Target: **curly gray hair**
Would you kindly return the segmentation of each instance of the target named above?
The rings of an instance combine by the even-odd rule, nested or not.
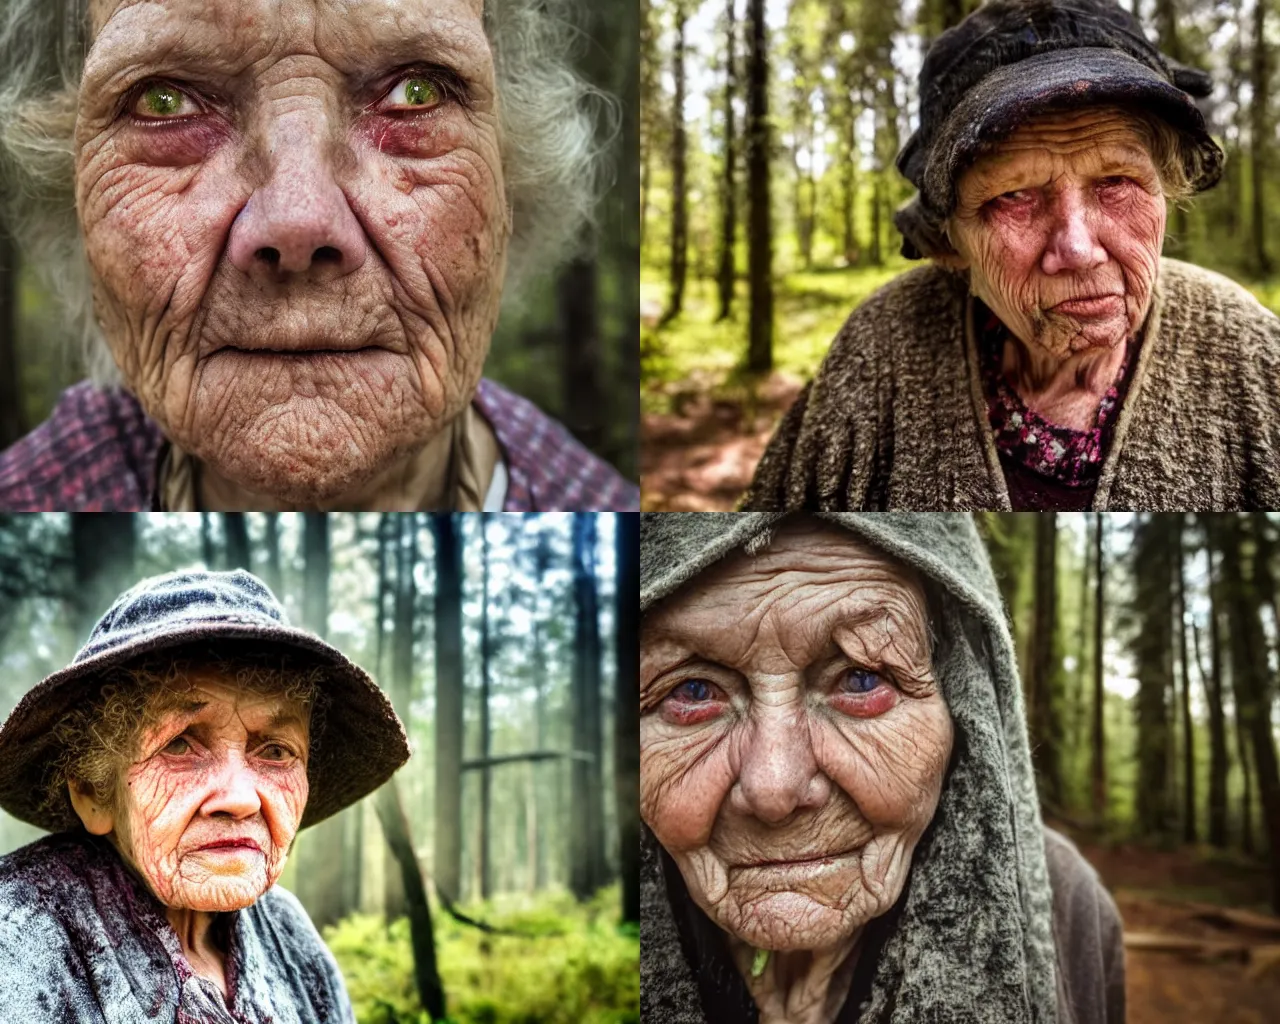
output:
[[[549,271],[571,254],[610,181],[609,148],[617,129],[617,102],[584,79],[572,60],[580,35],[572,22],[576,0],[484,0],[484,25],[493,51],[500,102],[502,162],[513,219],[504,302],[518,297],[522,284]],[[88,0],[7,0],[0,11],[0,192],[9,205],[0,211],[25,258],[58,301],[83,352],[87,370],[101,384],[118,380],[118,373],[94,318],[90,277],[75,209],[73,137],[80,75],[89,44]]]

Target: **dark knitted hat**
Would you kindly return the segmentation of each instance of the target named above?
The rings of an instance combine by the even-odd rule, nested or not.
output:
[[[300,669],[321,668],[326,712],[313,726],[308,767],[309,796],[300,828],[315,824],[378,788],[410,757],[405,730],[388,700],[367,673],[314,634],[290,626],[278,601],[261,581],[243,569],[230,572],[177,572],[145,579],[119,597],[94,628],[88,641],[67,667],[47,677],[23,697],[0,729],[0,806],[16,817],[54,832],[78,823],[70,809],[48,808],[44,798],[49,772],[59,753],[53,729],[68,710],[96,697],[105,671],[163,650],[182,658],[186,649],[214,649],[233,662],[238,653],[270,651]]]
[[[1174,62],[1147,39],[1137,18],[1110,0],[991,0],[934,41],[923,62],[920,87],[920,125],[897,157],[898,169],[920,192],[894,219],[904,236],[903,255],[914,259],[936,250],[942,223],[954,208],[956,180],[987,143],[1005,137],[1030,118],[1051,111],[1109,104],[1133,107],[1160,116],[1182,136],[1184,165],[1193,190],[1200,192],[1218,182],[1224,159],[1192,97],[1206,97],[1212,89],[1208,74]]]

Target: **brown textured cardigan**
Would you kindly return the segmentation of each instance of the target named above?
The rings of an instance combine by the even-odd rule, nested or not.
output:
[[[781,422],[740,505],[740,510],[1007,510],[1012,509],[988,420],[978,372],[970,299],[965,277],[930,264],[902,275],[871,295],[846,321],[814,378]],[[1280,320],[1243,288],[1215,272],[1163,258],[1136,368],[1105,458],[1092,508],[1098,510],[1191,511],[1280,509]]]

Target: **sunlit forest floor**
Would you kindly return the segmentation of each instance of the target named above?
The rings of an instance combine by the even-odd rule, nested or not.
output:
[[[511,896],[461,908],[466,915],[517,935],[488,934],[447,916],[433,903],[436,951],[450,1021],[461,1024],[632,1024],[639,1022],[639,931],[617,925],[619,893],[616,885],[601,891],[592,902],[579,906],[568,893],[541,894],[535,898]],[[359,1024],[428,1024],[415,989],[408,920],[401,918],[388,929],[379,915],[353,915],[323,933],[340,966]]]
[[[1267,914],[1267,868],[1263,862],[1197,848],[1156,849],[1135,844],[1106,844],[1077,833],[1073,837],[1115,898],[1125,924],[1128,1024],[1164,1024],[1169,1021],[1211,1021],[1217,1024],[1259,1024],[1276,1020],[1276,1007],[1280,1005],[1280,920]],[[1183,950],[1138,948],[1142,945],[1166,947],[1182,944]],[[1056,827],[1069,834],[1073,830],[1056,822]],[[1222,917],[1224,910],[1236,919]]]
[[[775,370],[763,379],[745,373],[741,368],[747,337],[748,294],[745,279],[738,282],[733,317],[717,324],[718,301],[715,281],[691,276],[686,287],[683,314],[667,325],[657,326],[667,300],[668,285],[663,268],[643,267],[641,274],[642,438],[641,471],[644,509],[658,511],[729,511],[748,483],[777,423],[816,370],[833,337],[853,309],[885,282],[916,265],[897,257],[882,267],[813,270],[779,276],[776,286]],[[1264,304],[1280,315],[1280,278],[1248,286]]]

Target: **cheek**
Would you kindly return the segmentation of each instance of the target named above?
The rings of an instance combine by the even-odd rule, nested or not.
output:
[[[1108,217],[1102,232],[1101,240],[1108,251],[1120,264],[1129,280],[1131,290],[1148,293],[1157,274],[1167,212],[1163,199],[1143,192],[1138,199]]]
[[[279,776],[265,777],[258,789],[268,827],[274,844],[282,851],[287,850],[297,832],[305,807],[309,792],[308,782],[305,769],[296,768]]]
[[[1044,249],[1043,232],[1033,217],[993,217],[988,221],[975,220],[965,233],[965,247],[969,257],[971,278],[974,290],[977,294],[1007,307],[1020,307],[1025,304],[1022,297],[1028,293]]]
[[[651,714],[641,719],[641,747],[640,788],[642,817],[666,849],[672,853],[700,848],[708,842],[719,810],[733,782],[733,773],[728,754],[728,722],[689,731],[676,730],[658,720]]]
[[[854,800],[862,814],[877,828],[922,831],[933,815],[952,747],[953,735],[950,716],[940,696],[928,698],[903,698],[898,706],[878,719],[864,720],[833,718],[817,731],[815,754],[822,770]]]
[[[381,118],[358,129],[364,140],[360,183],[353,189],[352,203],[402,286],[425,306],[439,306],[446,312],[487,295],[500,280],[498,270],[505,255],[506,224],[502,178],[495,145],[484,139],[477,140],[444,123],[421,125]]]

